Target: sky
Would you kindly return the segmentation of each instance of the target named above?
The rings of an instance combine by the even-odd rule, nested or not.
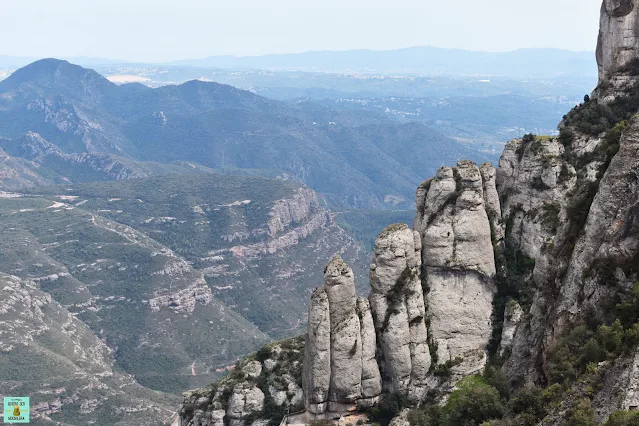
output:
[[[507,51],[522,48],[549,47],[573,50],[595,50],[601,0],[281,0],[0,0],[0,55],[34,57],[68,57],[85,56],[148,62],[200,58],[216,55],[232,55],[243,56],[279,53],[294,53],[315,50],[343,50],[363,48],[381,50],[425,45],[483,51]]]

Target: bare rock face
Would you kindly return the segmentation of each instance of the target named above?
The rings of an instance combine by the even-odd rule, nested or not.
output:
[[[366,298],[357,298],[357,311],[359,318],[361,327],[362,365],[361,390],[362,398],[358,401],[360,408],[366,408],[374,405],[378,400],[382,390],[381,379],[380,373],[376,358],[377,339],[372,314],[369,302]]]
[[[370,275],[372,290],[369,297],[380,345],[380,361],[384,379],[385,390],[392,393],[398,392],[406,394],[411,400],[420,400],[426,392],[426,377],[431,364],[431,359],[427,342],[428,337],[425,322],[425,308],[420,278],[421,256],[419,235],[411,230],[406,224],[390,226],[380,234],[375,244],[375,253]]]
[[[335,256],[325,270],[325,283],[324,287],[328,297],[331,329],[331,374],[329,390],[329,411],[337,412],[355,410],[355,404],[361,393],[361,340],[360,325],[356,310],[356,297],[353,272],[350,268],[340,257]]]
[[[520,305],[515,300],[510,300],[507,305],[504,315],[503,325],[500,345],[499,350],[500,356],[511,350],[515,334],[523,318],[524,312]]]
[[[429,291],[426,297],[427,313],[430,320],[430,337],[437,350],[437,362],[441,363],[484,351],[492,333],[492,305],[495,288],[493,281],[496,270],[489,213],[497,230],[501,228],[501,216],[499,212],[499,201],[495,193],[494,169],[484,165],[483,174],[473,162],[461,161],[456,168],[442,167],[435,178],[422,184],[417,193],[417,215],[414,227],[421,237],[422,253],[425,275],[423,279]],[[470,370],[483,368],[483,360],[477,366],[469,366]]]
[[[331,372],[330,331],[330,319],[328,297],[323,287],[313,294],[309,309],[308,332],[305,350],[303,379],[306,409],[313,414],[323,414],[326,410],[327,406]]]
[[[581,237],[575,246],[561,290],[558,308],[559,328],[574,316],[583,313],[589,309],[600,310],[599,306],[619,292],[625,293],[639,277],[639,201],[637,197],[639,193],[639,162],[639,122],[635,118],[621,138],[619,151],[614,157],[602,178],[589,210],[587,219]],[[604,271],[612,265],[615,266],[611,277]]]
[[[639,9],[636,4],[636,0],[604,0],[601,8],[600,29],[596,55],[599,68],[599,81],[608,81],[614,72],[639,56],[639,30],[638,21]]]
[[[226,413],[227,418],[233,423],[233,420],[241,420],[254,412],[260,412],[263,408],[265,395],[258,387],[251,383],[247,382],[235,385],[234,389],[228,402]]]
[[[482,177],[483,187],[483,195],[485,203],[485,208],[489,218],[493,234],[494,242],[499,243],[503,241],[504,235],[504,229],[502,221],[501,210],[499,195],[496,188],[496,169],[489,163],[485,163],[480,166],[480,172]]]
[[[324,271],[325,283],[313,296],[309,313],[309,329],[305,351],[303,382],[305,393],[305,405],[309,413],[319,418],[338,418],[343,412],[354,411],[359,407],[369,406],[375,402],[381,392],[380,376],[375,359],[376,336],[369,307],[363,300],[357,301],[353,271],[339,256],[335,256]]]

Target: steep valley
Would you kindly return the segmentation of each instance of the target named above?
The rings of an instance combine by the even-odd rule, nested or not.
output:
[[[121,420],[130,425],[138,408],[128,413],[123,401],[145,387],[175,394],[208,383],[223,374],[239,356],[251,352],[274,337],[299,333],[305,325],[305,301],[311,289],[321,281],[321,260],[337,251],[355,263],[362,249],[336,225],[313,191],[291,181],[203,173],[192,175],[166,175],[154,178],[37,188],[23,193],[3,193],[1,203],[0,271],[7,274],[4,280],[21,289],[17,300],[9,286],[2,291],[16,311],[25,298],[42,299],[46,307],[37,312],[35,304],[32,320],[44,325],[29,327],[35,338],[3,343],[4,359],[12,358],[16,371],[0,384],[3,393],[18,389],[33,395],[33,404],[54,403],[55,409],[38,411],[62,422],[67,417],[74,425],[95,418]],[[67,381],[65,373],[38,387],[36,378],[15,387],[31,362],[17,362],[26,356],[44,366],[54,365],[63,358],[73,373],[89,379],[88,368],[97,362],[106,376],[129,383],[120,393],[108,391],[116,382],[105,382],[99,397],[85,397],[99,402],[82,403],[81,381]],[[174,410],[172,395],[143,390],[135,399],[143,408],[150,424]],[[102,353],[67,356],[66,351],[54,346],[55,332],[76,346],[86,348],[90,339],[99,343]],[[8,311],[3,323],[4,332],[17,338],[23,320]],[[54,316],[66,315],[74,328]],[[86,405],[74,412],[73,404]],[[53,399],[58,389],[66,389]]]

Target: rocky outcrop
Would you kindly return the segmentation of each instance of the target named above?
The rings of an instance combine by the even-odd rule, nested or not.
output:
[[[251,355],[237,363],[227,377],[208,388],[194,390],[184,393],[184,399],[178,414],[181,426],[239,426],[264,425],[270,421],[277,425],[288,410],[292,413],[299,411],[305,405],[300,381],[302,374],[302,366],[305,338],[302,336],[270,344],[263,347],[256,353]]]
[[[639,11],[635,0],[604,0],[601,8],[600,27],[596,56],[599,69],[599,81],[607,81],[615,71],[628,64],[639,56],[639,29],[638,25]]]
[[[304,187],[298,189],[288,197],[275,202],[269,214],[271,217],[268,222],[268,234],[271,238],[282,232],[292,224],[300,223],[304,220],[320,207],[318,198],[316,193],[309,188]]]
[[[376,335],[368,303],[364,300],[357,300],[355,291],[354,276],[352,270],[339,256],[335,256],[326,268],[324,285],[314,293],[309,311],[309,330],[307,338],[303,379],[306,399],[306,407],[310,414],[319,418],[338,418],[342,413],[355,410],[359,407],[372,405],[381,392],[380,374],[375,359]]]
[[[565,322],[570,322],[571,318],[588,310],[599,310],[600,305],[620,292],[626,292],[639,277],[639,201],[637,197],[639,193],[639,162],[639,122],[636,118],[621,137],[618,153],[614,156],[600,182],[596,194],[593,198],[581,236],[576,244],[561,288],[560,299],[558,307],[559,325]]]
[[[524,312],[520,305],[515,300],[511,300],[507,303],[504,315],[501,339],[499,347],[499,354],[503,356],[504,355],[511,351],[515,333],[516,333],[517,329],[523,318]]]
[[[379,357],[384,380],[385,391],[392,393],[403,393],[412,400],[419,401],[424,395],[427,389],[425,380],[431,364],[425,320],[426,316],[420,277],[421,259],[421,249],[420,236],[406,225],[391,225],[380,234],[376,241],[373,262],[371,266],[371,292],[369,298],[375,321],[375,328],[378,335],[380,352]]]
[[[331,351],[330,318],[328,297],[323,287],[314,293],[311,299],[309,310],[307,339],[305,349],[303,382],[306,401],[306,408],[310,413],[317,414],[324,413],[327,409],[328,395],[331,373]]]
[[[430,338],[436,348],[437,362],[442,363],[480,351],[484,351],[492,333],[493,296],[496,290],[493,281],[496,270],[488,209],[493,217],[494,226],[499,230],[500,218],[492,170],[485,165],[484,170],[485,182],[478,167],[472,162],[462,161],[454,168],[444,167],[439,170],[435,178],[422,184],[417,193],[417,216],[414,229],[419,232],[422,242],[423,281],[428,290],[426,297],[427,315],[430,321]],[[471,369],[479,369],[484,365],[482,360],[478,365],[470,366]]]
[[[263,410],[265,396],[262,390],[255,385],[249,382],[243,382],[234,386],[230,397],[227,403],[226,416],[230,425],[236,425],[243,424],[242,420],[254,412],[259,412]]]

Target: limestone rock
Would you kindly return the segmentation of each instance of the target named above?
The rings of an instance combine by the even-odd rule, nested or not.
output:
[[[370,309],[366,300],[357,300],[353,273],[351,269],[339,256],[335,256],[326,268],[324,285],[313,294],[309,311],[309,329],[306,342],[303,381],[306,408],[309,413],[319,418],[336,418],[342,413],[373,405],[381,393],[381,380],[375,357],[377,342]]]
[[[510,300],[507,304],[504,316],[502,332],[499,352],[501,356],[507,351],[511,350],[513,344],[514,336],[517,330],[517,329],[523,318],[524,312],[519,304],[515,300]]]
[[[428,337],[425,322],[425,308],[420,278],[421,256],[420,236],[404,224],[390,226],[381,233],[375,243],[374,259],[371,268],[371,293],[369,297],[381,350],[379,355],[383,376],[389,380],[384,383],[388,392],[402,392],[414,400],[422,399],[426,391],[426,378],[431,362],[430,354],[427,342]]]
[[[265,396],[261,389],[254,385],[248,382],[244,382],[235,386],[229,399],[226,414],[229,419],[241,420],[254,412],[260,412],[263,408]]]
[[[393,418],[389,424],[389,426],[410,426],[410,424],[408,420],[408,414],[409,410],[408,409],[404,409],[394,418]]]
[[[360,322],[356,310],[356,296],[353,271],[339,256],[335,256],[325,270],[325,289],[328,297],[330,317],[331,367],[328,408],[332,412],[353,411],[356,407],[356,403],[361,395],[361,388],[362,366]]]
[[[499,212],[499,198],[496,193],[494,168],[488,165],[482,166],[482,172],[473,162],[461,161],[456,168],[442,167],[428,185],[422,186],[417,195],[418,215],[414,223],[422,241],[422,259],[426,273],[424,279],[429,291],[426,302],[430,321],[430,337],[437,348],[438,363],[442,363],[486,348],[492,332],[492,303],[495,290],[493,280],[496,270],[491,233],[491,219],[498,237],[501,225],[501,216]]]
[[[244,366],[243,371],[248,377],[252,378],[256,378],[260,376],[262,371],[262,364],[258,361],[252,361],[250,362]]]
[[[331,347],[329,303],[325,288],[323,287],[314,293],[311,299],[309,310],[308,331],[305,348],[303,381],[306,409],[313,414],[322,414],[327,408],[331,371]]]
[[[496,188],[496,169],[489,163],[485,163],[480,166],[480,172],[482,177],[483,189],[483,195],[485,204],[485,208],[489,218],[494,236],[495,243],[503,242],[504,234],[504,229],[502,219],[499,195]]]
[[[601,8],[600,27],[596,55],[599,68],[599,81],[607,81],[617,69],[627,64],[632,60],[639,57],[639,28],[638,23],[639,9],[636,4],[636,0],[604,0]]]
[[[614,157],[602,178],[589,210],[587,219],[581,236],[575,245],[561,290],[557,309],[559,327],[570,322],[573,316],[581,314],[591,308],[596,312],[600,311],[599,307],[607,300],[611,300],[617,294],[626,292],[638,278],[637,256],[639,252],[639,182],[637,178],[639,174],[639,122],[635,119],[621,137],[619,151]],[[600,270],[607,266],[616,265],[612,272],[613,277],[602,280]]]
[[[361,408],[371,406],[376,402],[381,392],[381,378],[379,369],[376,358],[377,339],[371,310],[369,302],[366,298],[358,298],[357,303],[357,311],[360,321],[361,328],[362,364],[361,389],[362,399],[358,402]]]

